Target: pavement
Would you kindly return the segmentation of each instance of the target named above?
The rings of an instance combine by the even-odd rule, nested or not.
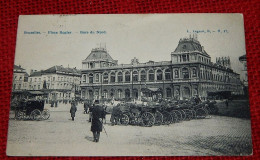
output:
[[[131,126],[111,126],[109,121],[110,115],[107,116],[107,124],[104,124],[107,134],[102,131],[99,143],[93,142],[93,137],[90,129],[91,123],[88,122],[88,114],[83,114],[83,107],[81,103],[78,107],[78,110],[76,114],[75,121],[71,120],[69,111],[70,105],[61,105],[54,109],[47,105],[44,107],[50,109],[51,116],[49,120],[39,121],[32,121],[28,120],[20,121],[14,120],[14,113],[10,111],[10,117],[8,134],[7,155],[18,156],[192,156],[227,155],[252,155],[251,127],[250,120],[223,116],[212,116],[205,119],[193,120],[167,125],[149,127]]]

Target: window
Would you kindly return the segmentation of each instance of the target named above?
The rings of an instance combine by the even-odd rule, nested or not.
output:
[[[163,76],[162,78],[162,70],[157,70],[157,80],[162,80]]]
[[[182,55],[183,62],[186,62],[187,61],[186,56],[187,55]]]
[[[154,81],[154,72],[155,71],[151,70],[149,72],[149,81]]]
[[[123,81],[123,77],[122,72],[119,72],[118,75],[118,82],[122,82]]]
[[[115,72],[112,72],[110,75],[110,82],[115,82]]]
[[[113,89],[111,89],[110,96],[113,97],[114,97],[115,90]]]
[[[120,88],[118,91],[118,98],[122,98],[122,90]]]
[[[185,79],[189,78],[189,72],[187,68],[183,68],[182,71],[183,78]]]
[[[133,81],[136,82],[138,81],[138,73],[139,72],[135,71],[133,73]]]
[[[104,90],[103,93],[104,98],[108,98],[108,91],[106,90]]]
[[[86,75],[83,75],[82,81],[85,82],[86,82]]]
[[[125,74],[125,80],[126,82],[130,82],[130,72],[127,71]]]
[[[35,78],[35,83],[37,80],[37,78]]]
[[[166,69],[165,72],[165,78],[166,80],[170,80],[171,78],[171,73],[170,69]]]
[[[99,82],[99,74],[96,74],[95,77],[95,82]]]
[[[91,74],[93,73],[89,74],[89,83],[93,83],[93,74]]]
[[[193,68],[192,71],[192,76],[195,77],[197,76],[197,73],[196,68]]]
[[[166,97],[171,97],[172,95],[171,90],[172,89],[168,88],[166,90]]]
[[[143,69],[141,72],[141,81],[146,81],[146,73]]]
[[[107,84],[108,82],[108,73],[104,73],[103,79],[103,83]]]
[[[179,71],[177,70],[174,71],[175,78],[179,78]]]

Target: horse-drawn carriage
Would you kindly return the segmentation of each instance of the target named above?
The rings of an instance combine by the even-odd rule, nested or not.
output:
[[[45,120],[49,119],[50,115],[50,113],[48,109],[44,109],[44,101],[43,97],[44,93],[39,91],[25,91],[21,93],[20,94],[20,98],[16,98],[13,100],[11,101],[15,101],[15,106],[13,106],[11,107],[15,109],[15,119],[20,120],[28,119],[35,120]]]
[[[186,120],[206,118],[210,114],[217,114],[217,108],[214,104],[214,102],[205,101],[205,102],[198,104],[191,101],[164,101],[166,100],[158,102],[149,102],[145,104],[143,102],[139,103],[133,102],[126,102],[120,103],[114,107],[111,116],[111,120],[112,124],[133,125],[137,125],[149,127],[155,125],[167,125],[178,122]]]

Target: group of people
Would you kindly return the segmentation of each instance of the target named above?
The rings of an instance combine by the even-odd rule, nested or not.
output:
[[[99,142],[100,134],[101,131],[102,133],[103,124],[103,120],[105,117],[106,112],[105,112],[104,108],[99,102],[99,100],[95,100],[93,104],[84,103],[84,111],[85,113],[89,113],[89,122],[91,122],[91,132],[93,132],[93,137],[94,137],[93,141],[95,142]],[[70,112],[72,120],[74,122],[75,114],[77,111],[76,103],[74,102],[72,102],[71,105]]]

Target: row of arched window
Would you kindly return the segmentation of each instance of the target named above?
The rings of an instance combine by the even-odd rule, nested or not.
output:
[[[117,82],[130,82],[132,77],[133,82],[144,81],[153,81],[157,80],[158,81],[167,80],[171,80],[172,74],[170,69],[166,69],[164,73],[163,72],[160,68],[156,72],[156,74],[154,70],[149,70],[148,73],[144,70],[143,70],[139,73],[138,71],[134,70],[132,74],[132,76],[130,71],[127,71],[123,74],[121,71],[116,74],[115,72],[111,72],[110,75],[107,72],[103,73],[103,81],[102,81],[104,84]],[[95,74],[91,73],[89,74],[88,75],[88,83],[100,82],[100,74],[98,73]],[[186,79],[190,78],[190,72],[188,68],[182,68],[181,70],[182,74],[182,78]],[[179,69],[174,69],[173,75],[174,73],[174,78],[180,78],[179,71]],[[197,77],[197,72],[196,68],[193,68],[191,73],[192,75],[192,77]],[[85,75],[82,76],[82,81],[83,83],[87,82],[87,76]],[[116,79],[117,77],[117,81]]]

